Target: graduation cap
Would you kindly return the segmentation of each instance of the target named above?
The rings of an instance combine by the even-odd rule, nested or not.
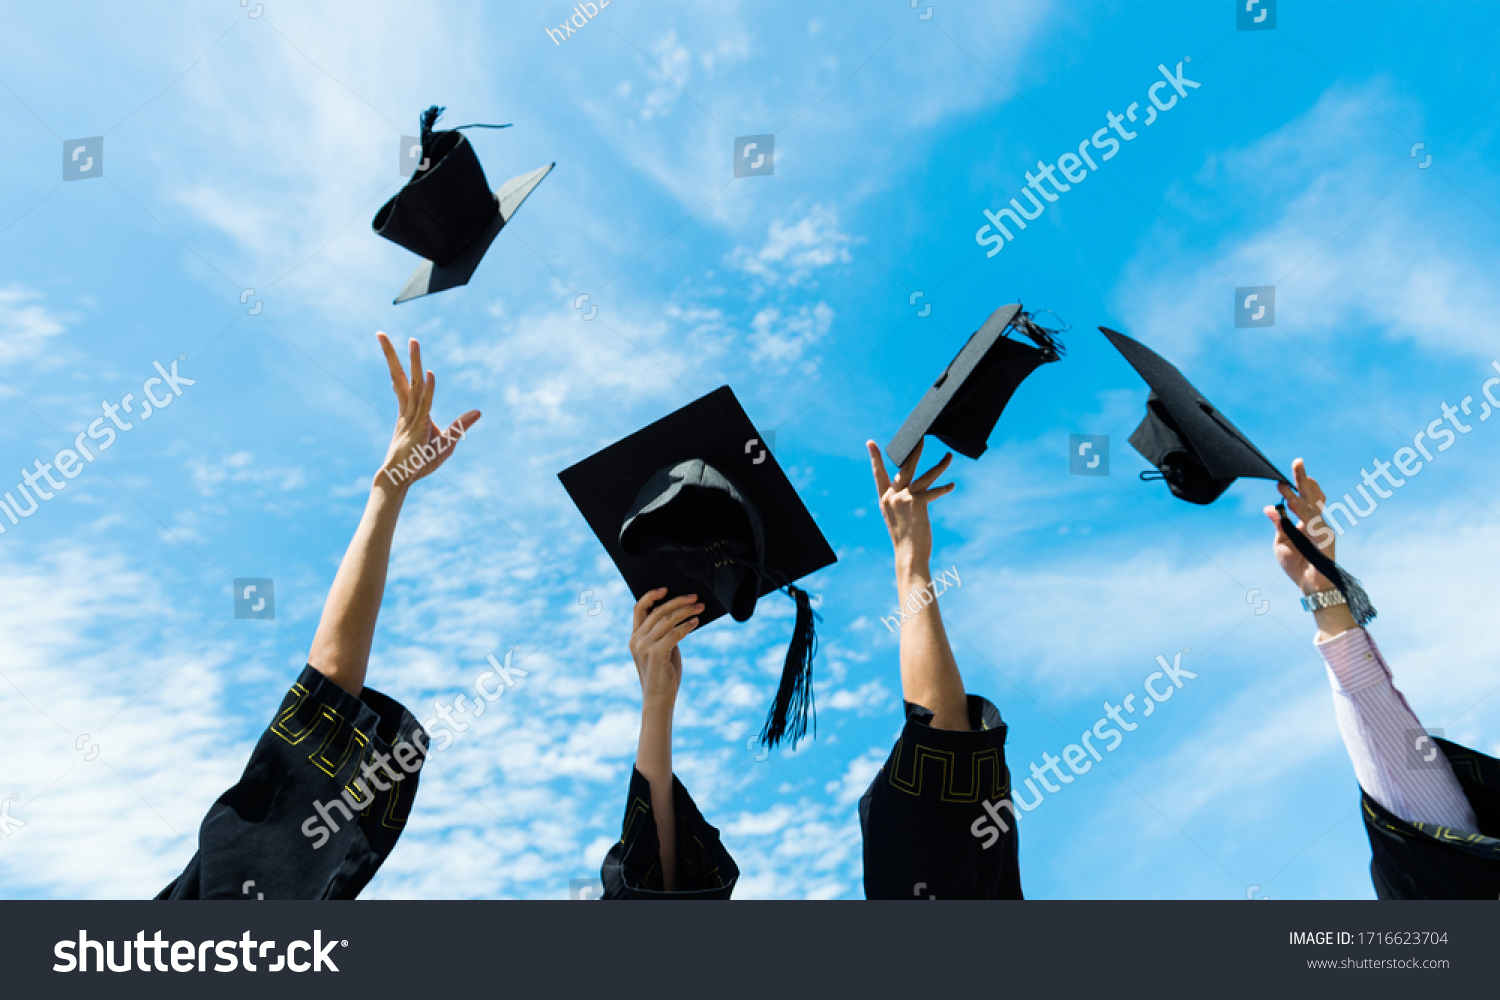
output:
[[[1129,337],[1101,326],[1101,331],[1151,387],[1146,416],[1129,438],[1130,444],[1158,470],[1158,474],[1141,473],[1142,480],[1165,479],[1173,495],[1196,504],[1207,504],[1218,498],[1237,477],[1266,478],[1291,485],[1273,464],[1171,364],[1153,351]]]
[[[1054,331],[1037,325],[1018,303],[997,308],[928,390],[887,447],[888,456],[902,466],[926,434],[934,435],[955,451],[975,460],[987,449],[987,438],[1019,384],[1041,364],[1058,361],[1064,350]],[[1023,333],[1036,344],[1035,348],[1007,335],[1013,330]]]
[[[1141,480],[1165,480],[1174,496],[1202,506],[1216,500],[1238,477],[1262,478],[1292,485],[1234,424],[1208,400],[1173,365],[1131,337],[1100,326],[1101,331],[1151,388],[1145,417],[1129,438],[1130,444],[1159,471],[1140,473]],[[1283,503],[1278,505],[1282,529],[1297,550],[1343,594],[1356,620],[1363,625],[1377,614],[1357,580],[1331,560],[1290,521]]]
[[[509,125],[467,125],[449,130],[434,131],[435,122],[444,109],[433,105],[421,115],[421,161],[408,183],[378,211],[371,224],[376,233],[426,258],[411,276],[392,304],[467,284],[489,246],[531,192],[556,163],[513,177],[492,193],[474,149],[457,128],[483,127],[500,129]]]
[[[701,627],[727,614],[740,623],[750,618],[760,597],[782,589],[796,603],[796,620],[777,694],[760,737],[768,748],[787,738],[796,743],[806,732],[806,716],[814,712],[811,672],[816,646],[814,615],[807,593],[794,585],[796,580],[836,562],[836,556],[729,387],[724,386],[559,473],[559,479],[615,563],[636,598],[665,585],[666,599],[696,593],[705,610],[697,616]]]

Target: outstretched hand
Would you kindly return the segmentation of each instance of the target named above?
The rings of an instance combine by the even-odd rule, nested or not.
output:
[[[1322,553],[1333,561],[1335,550],[1335,533],[1322,521],[1321,506],[1325,498],[1318,483],[1308,475],[1302,458],[1297,458],[1292,466],[1296,488],[1295,492],[1284,483],[1277,484],[1298,528],[1308,535],[1308,523],[1317,518],[1319,524],[1308,536]],[[1282,528],[1279,514],[1274,506],[1266,506],[1263,511],[1276,527],[1274,552],[1280,566],[1305,594],[1334,589],[1334,585],[1308,562],[1293,545]]]
[[[434,372],[423,370],[419,344],[414,338],[409,341],[411,372],[409,379],[389,338],[382,331],[377,336],[387,360],[399,409],[396,425],[387,455],[376,478],[377,483],[383,478],[392,485],[404,487],[432,473],[448,459],[457,443],[481,416],[479,410],[471,410],[458,417],[448,428],[440,429],[430,416],[435,388]]]
[[[893,480],[888,476],[881,451],[874,441],[867,441],[881,511],[898,558],[913,566],[925,567],[931,558],[932,536],[928,505],[953,490],[956,485],[952,482],[933,489],[932,484],[947,469],[952,459],[951,452],[920,477],[913,478],[924,447],[920,441]]]

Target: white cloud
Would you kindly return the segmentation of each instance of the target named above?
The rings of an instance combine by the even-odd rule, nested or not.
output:
[[[1176,185],[1169,197],[1192,228],[1221,213],[1237,213],[1244,221],[1223,227],[1232,234],[1204,258],[1163,226],[1146,238],[1116,290],[1114,307],[1166,356],[1188,359],[1233,331],[1232,294],[1235,287],[1275,284],[1277,326],[1322,353],[1322,345],[1367,349],[1371,332],[1442,355],[1477,354],[1488,360],[1496,355],[1489,331],[1500,297],[1483,264],[1495,227],[1412,166],[1406,157],[1392,156],[1390,127],[1369,113],[1371,105],[1414,113],[1388,82],[1376,80],[1351,93],[1341,87],[1330,88],[1307,113],[1242,148],[1210,155],[1193,180]],[[1277,359],[1269,352],[1251,360],[1269,370]]]
[[[39,292],[14,284],[0,288],[0,366],[12,365],[23,360],[40,360],[43,367],[54,367],[62,362],[60,358],[52,357],[51,364],[46,363],[48,351],[53,347],[53,339],[63,332],[73,317],[56,313],[43,303],[44,296]]]
[[[812,306],[802,305],[793,313],[784,314],[780,307],[768,306],[758,311],[752,319],[749,341],[752,349],[751,356],[755,362],[779,365],[789,365],[803,360],[808,351],[825,338],[832,324],[834,313],[827,303],[821,301]]]
[[[738,246],[729,256],[728,265],[769,285],[786,285],[792,287],[816,283],[809,281],[814,272],[836,263],[848,263],[852,258],[846,246],[852,239],[841,232],[820,213],[806,215],[794,225],[787,225],[778,219],[771,220],[765,244],[758,250]]]
[[[254,679],[257,670],[227,671],[237,659],[230,639],[212,640],[215,631],[176,611],[163,585],[106,547],[51,541],[48,554],[23,564],[13,555],[0,557],[0,574],[7,582],[7,599],[0,607],[0,632],[6,643],[0,709],[7,721],[7,767],[0,795],[19,794],[12,811],[28,824],[0,845],[0,872],[11,893],[81,898],[150,897],[180,872],[195,849],[197,826],[209,804],[238,777],[256,733],[245,734],[242,723],[225,719],[228,685]]]
[[[681,92],[691,83],[691,55],[688,49],[678,41],[675,31],[670,30],[651,47],[658,68],[648,69],[648,75],[658,83],[642,100],[639,115],[644,122],[658,116],[670,115],[677,103]],[[706,61],[705,66],[711,65],[711,61]]]
[[[226,485],[242,490],[249,487],[258,495],[266,489],[288,492],[304,488],[307,482],[304,471],[298,467],[267,464],[248,451],[239,451],[222,457],[218,462],[195,460],[189,462],[194,484],[205,498],[218,495]]]
[[[889,706],[892,696],[886,685],[880,679],[873,679],[853,689],[843,688],[834,691],[824,702],[831,708],[841,710],[853,710],[863,715],[873,710]]]
[[[872,747],[863,754],[850,760],[843,775],[836,780],[828,782],[824,789],[839,806],[848,807],[858,802],[882,768],[889,753],[887,748]]]

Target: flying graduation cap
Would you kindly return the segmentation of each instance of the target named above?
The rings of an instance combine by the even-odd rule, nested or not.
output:
[[[503,128],[510,125],[467,125],[435,132],[434,125],[444,109],[434,105],[421,114],[421,160],[408,183],[379,210],[372,221],[374,232],[425,258],[408,280],[392,304],[467,284],[492,241],[556,163],[513,177],[492,193],[474,149],[458,129],[474,127]]]
[[[1291,485],[1275,466],[1169,362],[1128,336],[1100,326],[1101,331],[1152,389],[1147,402],[1147,414],[1128,440],[1158,470],[1158,474],[1141,473],[1142,480],[1165,479],[1173,495],[1196,504],[1212,503],[1239,477],[1266,478]]]
[[[902,466],[926,434],[934,435],[955,451],[975,460],[987,449],[987,438],[1019,384],[1042,364],[1058,361],[1064,348],[1056,338],[1057,331],[1038,326],[1018,303],[997,308],[928,390],[887,447],[888,456]],[[1034,347],[1007,335],[1013,330],[1024,334],[1035,343]]]
[[[724,386],[561,472],[558,477],[638,599],[653,589],[667,586],[666,600],[693,592],[704,606],[699,627],[728,614],[739,623],[751,618],[759,598],[780,589],[796,602],[796,619],[778,691],[760,738],[770,748],[784,739],[799,741],[814,710],[811,671],[816,648],[814,614],[807,594],[794,581],[836,562],[836,556],[729,387]]]
[[[1229,419],[1210,402],[1172,364],[1134,339],[1101,326],[1100,330],[1150,387],[1146,415],[1129,438],[1130,444],[1159,471],[1140,473],[1142,481],[1164,480],[1175,497],[1203,506],[1215,501],[1238,477],[1263,478],[1293,486]],[[1278,503],[1281,527],[1298,552],[1340,591],[1360,626],[1374,618],[1376,613],[1358,581],[1326,556],[1287,516],[1284,503]]]

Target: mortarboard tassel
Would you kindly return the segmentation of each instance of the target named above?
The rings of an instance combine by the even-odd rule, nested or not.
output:
[[[420,137],[424,150],[427,148],[437,120],[446,109],[445,106],[432,105],[420,115]],[[476,127],[489,128],[501,128],[512,127],[513,123],[496,124],[486,123],[471,123],[454,127],[447,131],[455,131],[463,129]]]
[[[1049,360],[1057,360],[1065,354],[1064,346],[1058,336],[1067,326],[1057,329],[1044,327],[1037,323],[1031,313],[1019,312],[1011,325],[1024,334],[1048,355]]]
[[[420,137],[423,159],[431,163],[430,157],[435,124],[446,109],[445,106],[431,105],[420,116]],[[454,127],[446,131],[456,131],[467,128],[479,127],[486,128],[499,128],[512,127],[512,123],[500,124],[473,123]]]
[[[808,714],[813,715],[813,730],[816,735],[815,707],[812,680],[812,665],[817,646],[814,620],[819,616],[812,610],[808,593],[789,583],[784,590],[795,600],[797,610],[792,639],[788,649],[781,680],[773,707],[769,713],[760,738],[761,745],[771,749],[784,739],[790,739],[794,746],[806,733]]]
[[[432,166],[437,161],[433,156],[433,137],[434,127],[438,119],[445,110],[443,106],[431,105],[420,116],[420,125],[421,163],[413,175],[414,180]]]
[[[420,140],[425,154],[430,144],[434,127],[438,119],[445,110],[442,106],[432,105],[420,115]]]
[[[432,105],[420,115],[420,137],[424,145],[428,142],[437,120],[446,109],[442,106]]]
[[[1376,617],[1377,613],[1358,580],[1330,559],[1291,522],[1287,514],[1285,503],[1279,503],[1277,507],[1282,529],[1299,553],[1333,584],[1345,598],[1351,614],[1359,626],[1363,626]]]

